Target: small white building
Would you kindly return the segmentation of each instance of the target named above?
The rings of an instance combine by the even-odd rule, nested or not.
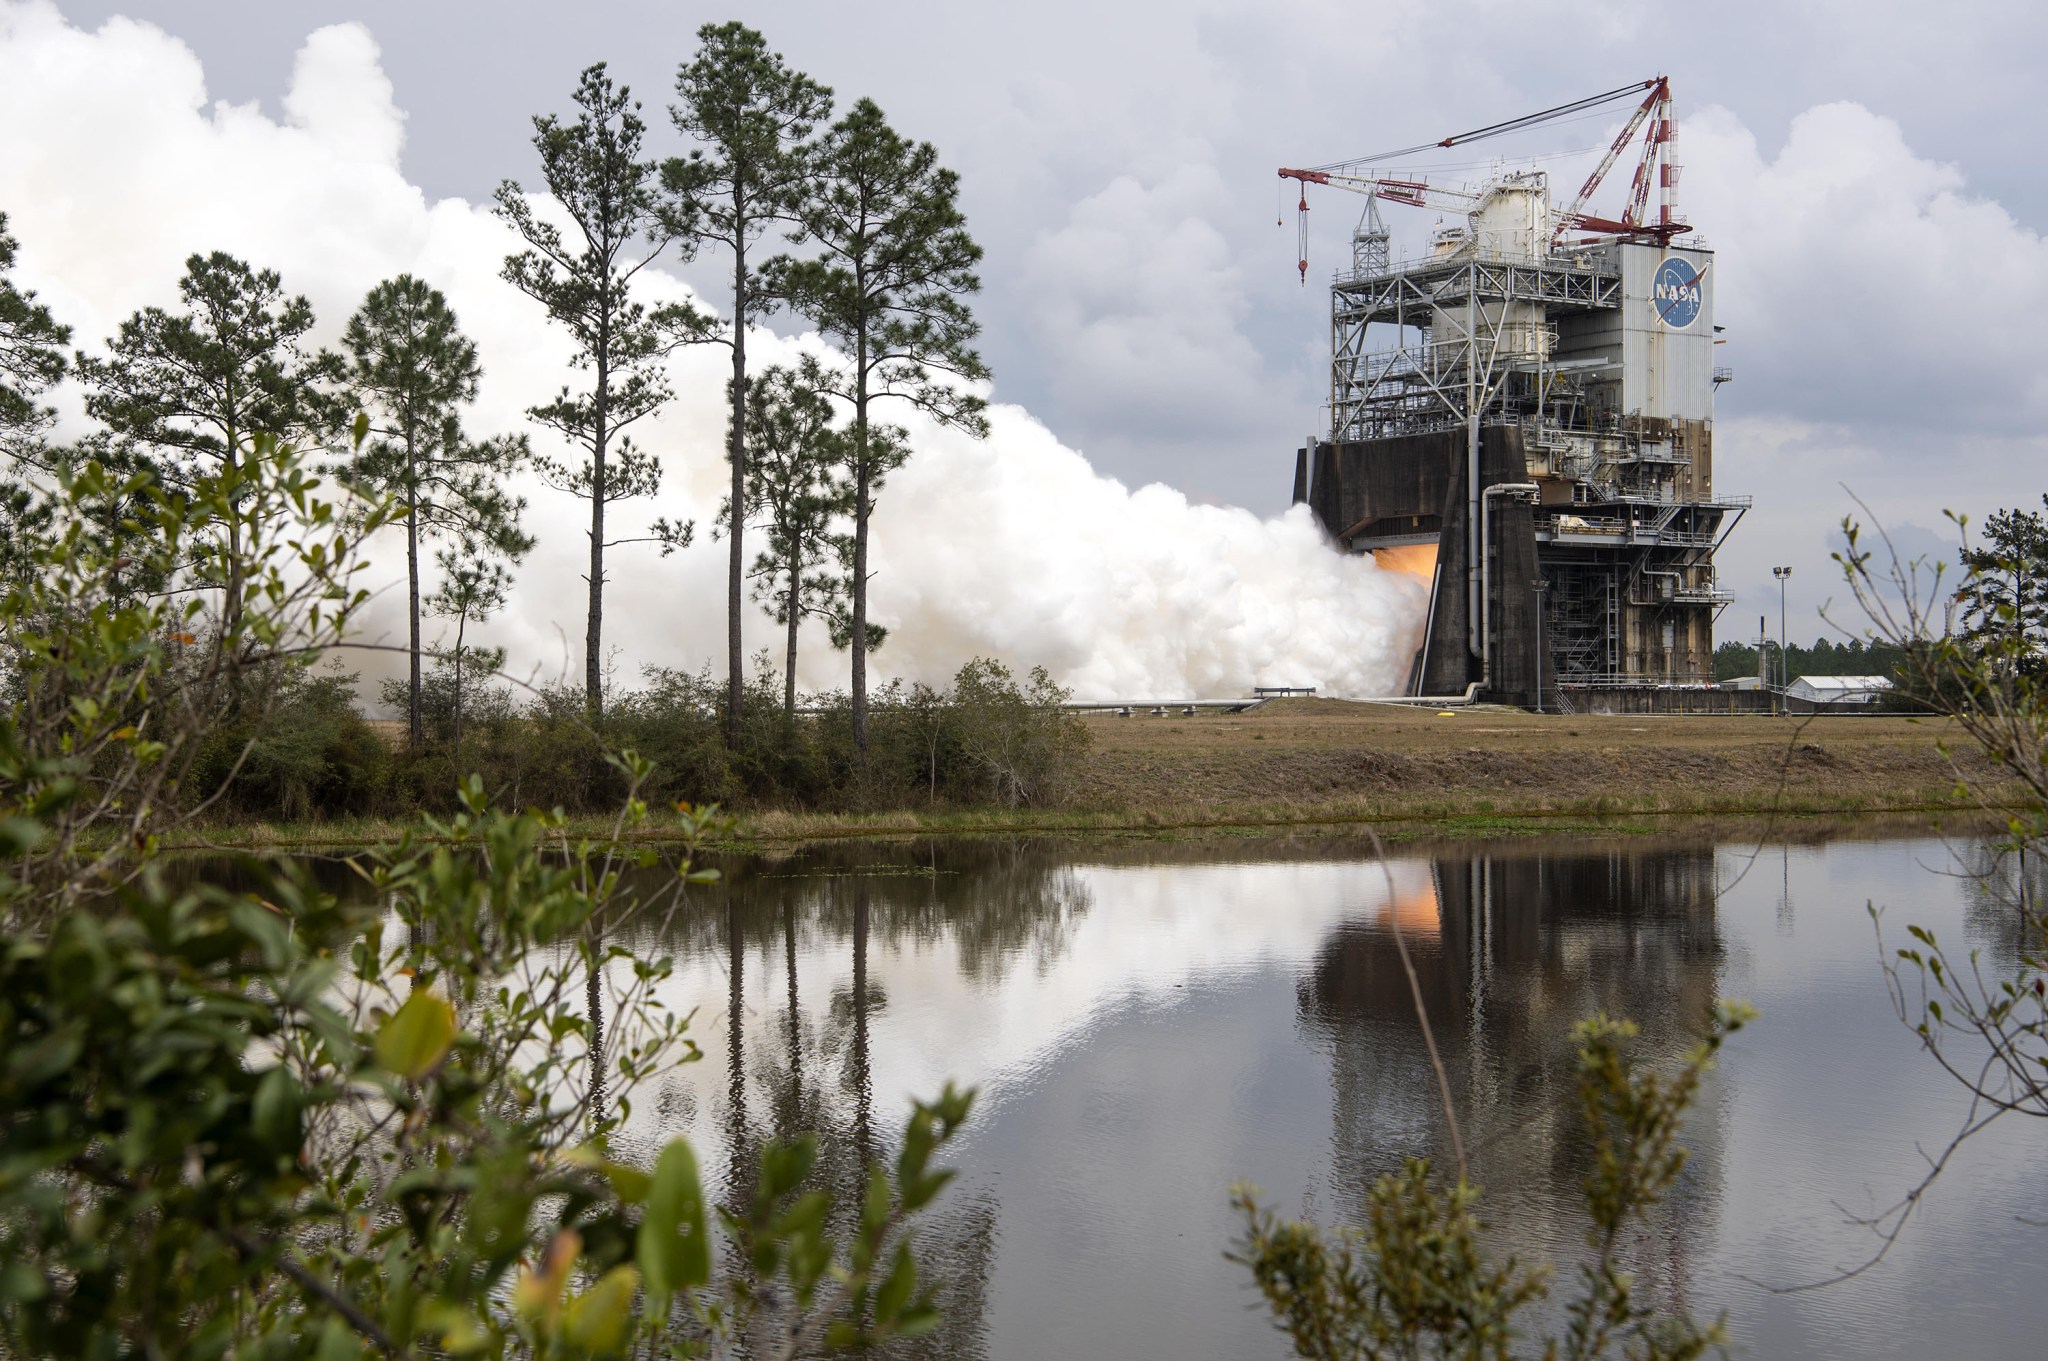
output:
[[[1874,705],[1893,687],[1890,679],[1883,676],[1801,676],[1790,683],[1785,690],[1785,699],[1818,706]]]

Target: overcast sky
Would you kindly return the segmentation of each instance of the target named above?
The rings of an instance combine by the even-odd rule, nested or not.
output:
[[[1317,425],[1327,357],[1326,298],[1312,281],[1340,255],[1357,200],[1317,199],[1310,288],[1295,277],[1292,211],[1277,228],[1275,170],[1426,140],[1666,71],[1680,100],[1681,208],[1719,251],[1719,304],[1736,381],[1720,392],[1715,481],[1758,502],[1722,557],[1722,577],[1742,595],[1720,635],[1747,636],[1767,601],[1776,631],[1775,561],[1793,564],[1794,637],[1817,633],[1816,607],[1837,589],[1826,555],[1852,490],[1914,546],[1934,546],[1945,506],[1972,513],[2037,499],[2048,480],[2048,384],[2039,375],[2035,321],[2048,310],[2036,91],[2048,48],[2048,8],[2030,4],[1746,3],[1717,4],[1304,3],[1288,5],[1039,3],[1031,6],[751,4],[736,13],[842,98],[872,95],[904,132],[932,140],[961,175],[970,225],[987,250],[980,312],[998,400],[1019,404],[1103,473],[1269,514],[1286,504],[1295,445]],[[250,102],[283,121],[297,51],[317,27],[359,21],[375,40],[403,125],[402,171],[428,198],[483,199],[502,178],[533,179],[529,115],[564,108],[579,67],[602,58],[647,101],[663,146],[661,108],[698,25],[736,12],[692,3],[476,4],[333,0],[293,4],[62,0],[61,13],[84,28],[121,13],[159,25],[199,56],[209,99]],[[1580,151],[1612,132],[1597,120],[1554,129],[1527,151]],[[716,263],[680,273],[716,299]],[[1412,211],[1392,221],[1398,237],[1431,225]]]

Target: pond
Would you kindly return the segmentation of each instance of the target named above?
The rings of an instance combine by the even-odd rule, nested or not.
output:
[[[639,949],[678,955],[673,1000],[697,1007],[691,1030],[705,1055],[662,1089],[641,1092],[631,1128],[645,1144],[685,1131],[729,1188],[743,1185],[748,1152],[770,1133],[821,1131],[821,1175],[850,1186],[864,1155],[886,1153],[911,1101],[951,1079],[980,1087],[980,1105],[950,1160],[962,1173],[923,1242],[937,1265],[948,1321],[931,1354],[997,1358],[1281,1358],[1288,1354],[1242,1270],[1222,1256],[1238,1227],[1226,1190],[1249,1179],[1278,1211],[1336,1223],[1359,1218],[1371,1182],[1412,1155],[1445,1156],[1443,1119],[1391,928],[1409,941],[1456,1099],[1485,1216],[1521,1258],[1555,1260],[1564,1287],[1583,1235],[1571,1025],[1599,1008],[1641,1023],[1647,1056],[1675,1062],[1716,996],[1748,998],[1762,1017],[1734,1039],[1683,1133],[1694,1155],[1676,1193],[1629,1248],[1652,1287],[1707,1317],[1727,1309],[1738,1349],[1751,1355],[1849,1358],[2038,1354],[2038,1303],[2048,1292],[2048,1132],[2012,1116],[1968,1145],[1886,1259],[1854,1280],[1803,1293],[1773,1293],[1865,1261],[1877,1243],[1853,1221],[1905,1193],[1966,1115],[1964,1097],[1891,1013],[1867,903],[1878,902],[1894,944],[1915,921],[2007,968],[2019,943],[2014,913],[1957,869],[1988,854],[1930,839],[1757,846],[1567,840],[1390,853],[1340,841],[1093,845],[1067,842],[847,845],[723,863],[724,879]]]

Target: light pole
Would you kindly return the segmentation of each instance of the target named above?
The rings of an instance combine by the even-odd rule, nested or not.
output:
[[[1774,576],[1779,580],[1781,591],[1781,616],[1779,682],[1779,688],[1781,695],[1789,684],[1787,651],[1788,643],[1786,632],[1786,582],[1792,571],[1792,566],[1773,566]]]
[[[1543,714],[1543,675],[1545,654],[1544,619],[1545,592],[1549,584],[1547,578],[1537,576],[1532,583],[1536,598],[1536,617],[1538,644],[1536,655],[1536,713]]]

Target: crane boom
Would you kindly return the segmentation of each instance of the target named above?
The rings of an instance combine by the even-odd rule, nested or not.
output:
[[[1357,175],[1334,172],[1284,168],[1279,171],[1279,177],[1297,179],[1305,186],[1312,183],[1337,188],[1411,206],[1469,212],[1477,205],[1480,196],[1469,191],[1430,185],[1425,181],[1379,176]]]
[[[1551,242],[1555,247],[1568,229],[1651,235],[1663,243],[1691,228],[1675,220],[1675,188],[1679,168],[1669,159],[1676,132],[1668,78],[1659,76],[1650,86],[1649,92],[1559,220]],[[1631,186],[1630,197],[1618,221],[1586,214],[1585,206],[1611,170],[1624,147],[1642,130],[1647,119],[1649,128]],[[1648,197],[1654,168],[1661,190],[1657,224],[1648,224]]]
[[[1299,268],[1304,286],[1307,272],[1306,189],[1311,184],[1348,190],[1390,202],[1467,213],[1476,208],[1481,195],[1412,179],[1367,174],[1362,168],[1378,161],[1484,139],[1531,127],[1640,93],[1644,96],[1568,209],[1557,217],[1550,244],[1554,249],[1570,230],[1652,238],[1664,244],[1691,228],[1676,219],[1675,189],[1679,168],[1670,160],[1676,133],[1669,78],[1660,76],[1554,108],[1425,144],[1315,168],[1280,168],[1279,178],[1296,180],[1301,187],[1298,209]],[[1628,199],[1618,220],[1588,213],[1587,205],[1623,152],[1649,124]],[[1656,222],[1649,222],[1648,196],[1653,178],[1659,182],[1660,198]]]
[[[1424,181],[1378,176],[1352,174],[1333,170],[1281,168],[1278,177],[1296,179],[1302,187],[1298,213],[1298,266],[1304,287],[1308,268],[1306,225],[1307,202],[1306,187],[1311,184],[1342,189],[1376,199],[1413,206],[1468,213],[1476,207],[1479,196],[1471,192],[1430,185]]]

